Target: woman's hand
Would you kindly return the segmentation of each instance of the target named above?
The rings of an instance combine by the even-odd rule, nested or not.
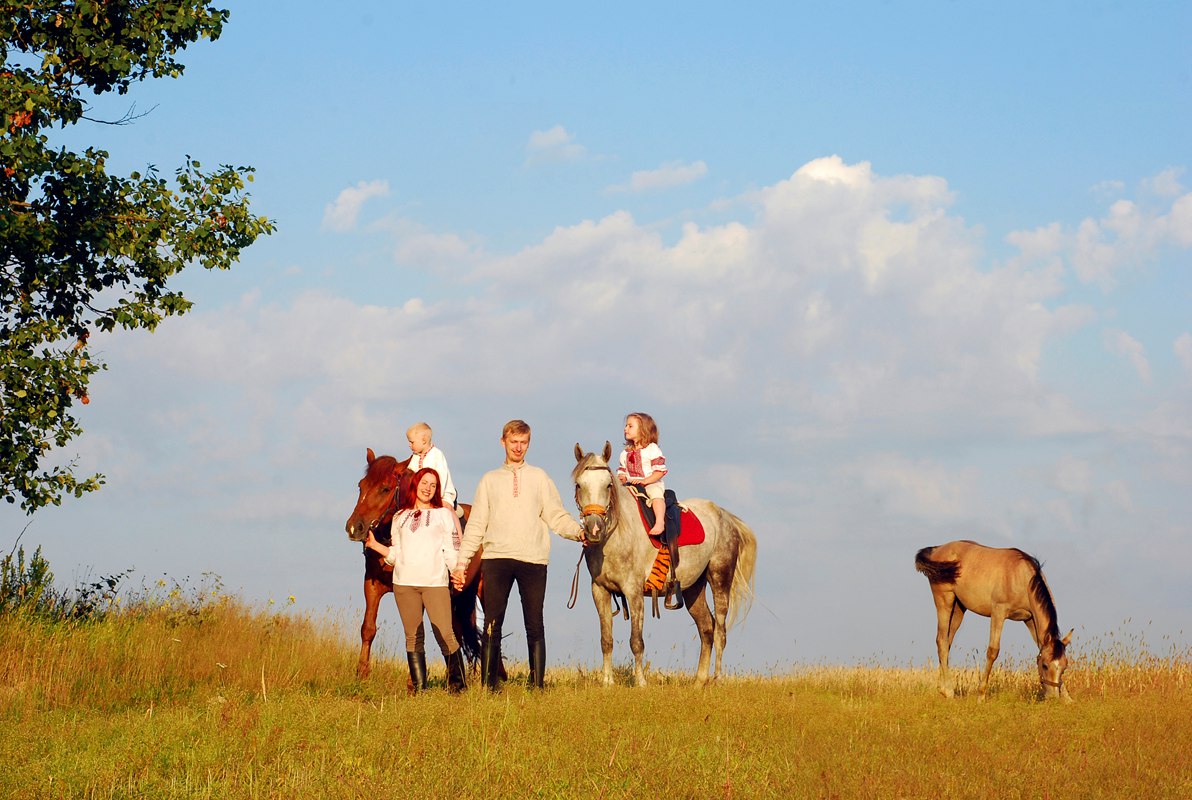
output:
[[[392,548],[380,544],[375,538],[371,528],[367,533],[364,543],[365,547],[379,554],[384,558],[387,558]]]

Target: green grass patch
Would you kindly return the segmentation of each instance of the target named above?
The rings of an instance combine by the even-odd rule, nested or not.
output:
[[[460,697],[442,690],[440,664],[434,688],[418,696],[406,695],[405,664],[381,657],[367,683],[354,679],[356,651],[325,623],[245,606],[216,592],[196,600],[173,592],[146,596],[84,623],[0,613],[0,798],[349,798],[428,797],[485,798],[754,798],[1183,798],[1192,796],[1192,758],[1189,754],[1192,660],[1186,651],[1160,656],[1113,644],[1075,656],[1066,678],[1076,703],[1038,703],[1033,664],[998,663],[987,703],[976,702],[976,670],[956,670],[958,697],[948,702],[936,693],[934,668],[799,666],[784,675],[729,677],[702,691],[687,674],[652,674],[649,687],[601,686],[598,670],[550,669],[543,693],[523,687],[524,665],[511,664],[512,680],[496,695],[474,686]]]

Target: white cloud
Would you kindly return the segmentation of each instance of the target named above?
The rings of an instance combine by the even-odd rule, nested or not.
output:
[[[1173,351],[1183,368],[1187,376],[1192,378],[1192,334],[1184,332],[1173,342]]]
[[[865,490],[879,498],[884,511],[934,522],[952,522],[969,518],[981,505],[977,490],[980,474],[973,468],[957,469],[951,466],[926,460],[912,460],[897,454],[887,453],[866,458],[854,467],[860,484]]]
[[[1173,200],[1167,213],[1143,207],[1132,201],[1120,199],[1112,203],[1106,215],[1100,219],[1087,218],[1080,223],[1071,235],[1071,243],[1066,246],[1073,271],[1084,282],[1094,284],[1107,292],[1116,286],[1118,272],[1125,268],[1135,268],[1153,260],[1162,248],[1169,246],[1186,247],[1192,244],[1192,195],[1186,194]],[[1163,197],[1180,190],[1171,178],[1155,178]]]
[[[1091,489],[1093,481],[1093,474],[1091,465],[1085,460],[1066,455],[1055,465],[1051,483],[1060,490],[1068,494],[1081,495],[1087,494]]]
[[[656,169],[636,171],[632,173],[628,184],[610,187],[610,191],[619,191],[642,192],[675,188],[693,183],[705,177],[708,171],[706,163],[702,161],[685,164],[677,161],[665,164]]]
[[[325,208],[322,223],[324,229],[340,232],[346,232],[356,227],[359,215],[363,206],[369,199],[387,196],[390,190],[388,182],[384,180],[362,181],[355,186],[347,188],[341,191],[334,202],[328,204]]]
[[[1169,168],[1143,181],[1143,190],[1160,197],[1174,198],[1185,191],[1180,181],[1184,172],[1184,168]]]
[[[561,124],[548,129],[532,132],[526,146],[528,164],[570,161],[581,160],[588,152],[584,146],[576,142],[574,135],[566,130]]]
[[[977,233],[949,211],[953,196],[945,181],[933,176],[880,176],[866,163],[850,165],[831,156],[805,165],[788,178],[750,195],[753,215],[711,226],[685,222],[672,242],[623,211],[561,227],[517,252],[494,257],[453,232],[431,232],[409,221],[389,225],[399,265],[436,284],[430,295],[379,297],[367,306],[325,288],[267,304],[254,294],[220,311],[196,311],[152,337],[169,353],[165,367],[217,385],[240,387],[255,419],[293,414],[310,436],[357,438],[388,417],[376,403],[416,403],[441,395],[468,397],[478,385],[494,396],[516,396],[597,382],[613,397],[627,394],[678,408],[716,408],[748,398],[752,423],[780,432],[792,442],[888,429],[932,437],[956,435],[1043,435],[1090,430],[1098,424],[1082,402],[1051,387],[1042,372],[1048,344],[1090,324],[1098,315],[1090,306],[1064,302],[1062,274],[1054,262],[1080,246],[1055,225],[1010,235],[1021,254],[1002,265],[990,264]],[[1150,382],[1150,367],[1141,344],[1123,331],[1109,331],[1103,342]],[[1131,203],[1122,203],[1097,228],[1132,238],[1150,223]],[[608,353],[637,353],[648,337],[649,379]],[[417,382],[404,378],[412,354],[425,354]],[[570,140],[564,131],[544,137],[543,145]],[[517,372],[503,359],[483,354],[516,354]]]
[[[1123,356],[1130,362],[1141,379],[1149,384],[1152,378],[1151,369],[1144,347],[1139,341],[1123,330],[1117,329],[1106,329],[1103,334],[1103,340],[1107,349],[1112,353]]]
[[[1167,218],[1167,232],[1172,242],[1177,246],[1186,248],[1192,246],[1192,194],[1185,194],[1174,203],[1170,214]]]

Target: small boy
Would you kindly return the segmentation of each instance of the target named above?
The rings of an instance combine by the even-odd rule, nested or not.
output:
[[[406,433],[406,439],[410,444],[410,452],[415,455],[410,461],[410,472],[416,472],[424,467],[429,467],[439,474],[439,481],[442,485],[443,505],[458,511],[455,495],[455,482],[451,480],[451,470],[447,468],[447,458],[442,451],[431,443],[431,428],[424,422],[417,422]]]

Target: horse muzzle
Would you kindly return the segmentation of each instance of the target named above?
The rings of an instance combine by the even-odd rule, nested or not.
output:
[[[584,529],[584,544],[599,544],[604,541],[605,527],[608,523],[608,509],[601,505],[591,504],[585,506],[581,506],[579,510],[579,517]]]
[[[584,540],[584,544],[595,545],[601,544],[605,538],[605,521],[603,517],[599,516],[585,516],[582,521]]]
[[[357,542],[363,542],[366,538],[367,533],[370,527],[365,524],[363,519],[349,519],[345,526],[346,533],[350,541]],[[376,528],[374,523],[372,527]]]

